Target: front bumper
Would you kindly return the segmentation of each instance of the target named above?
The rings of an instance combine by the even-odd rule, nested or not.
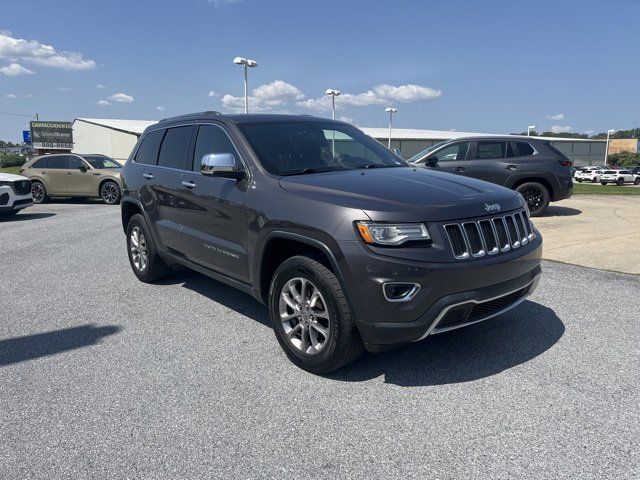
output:
[[[33,200],[31,194],[25,195],[16,195],[10,187],[6,186],[2,186],[0,189],[0,212],[4,212],[18,210],[33,205]]]
[[[424,338],[430,334],[457,328],[489,318],[512,308],[525,299],[536,287],[541,274],[541,261],[542,241],[538,232],[537,237],[528,245],[510,253],[491,258],[464,262],[430,263],[400,260],[371,254],[364,246],[356,241],[341,245],[349,262],[348,294],[356,314],[357,324],[367,350],[374,352]],[[384,296],[382,285],[387,282],[417,282],[422,287],[411,301],[399,303],[389,302]]]

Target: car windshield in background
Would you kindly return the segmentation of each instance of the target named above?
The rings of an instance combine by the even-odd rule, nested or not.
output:
[[[449,140],[447,140],[435,144],[431,146],[426,149],[419,152],[415,155],[411,157],[407,160],[410,164],[422,158],[429,153],[449,142]]]
[[[82,156],[93,168],[98,169],[106,169],[121,168],[122,166],[111,158],[104,156]]]
[[[407,164],[375,140],[353,127],[327,122],[300,121],[296,122],[249,123],[238,125],[264,167],[269,173],[277,175],[291,175],[317,173],[330,171],[371,168],[403,167]]]

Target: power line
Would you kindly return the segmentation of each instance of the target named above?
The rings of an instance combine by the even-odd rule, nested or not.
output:
[[[15,116],[32,118],[36,118],[36,120],[38,120],[38,116],[37,112],[35,115],[30,115],[14,113],[6,112],[0,112],[0,115],[4,115]]]

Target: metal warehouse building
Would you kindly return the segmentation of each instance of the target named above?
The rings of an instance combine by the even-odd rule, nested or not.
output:
[[[156,121],[112,119],[77,118],[73,123],[74,153],[100,153],[111,157],[121,162],[126,161],[139,136],[148,126],[153,125]],[[408,158],[436,143],[451,139],[473,136],[485,136],[491,134],[470,132],[408,129],[393,129],[391,147],[399,149],[404,158]],[[603,165],[605,156],[606,140],[576,139],[562,139],[554,137],[535,137],[549,140],[557,148],[571,159],[576,166],[589,165]],[[363,132],[387,146],[388,136],[388,128],[360,128]]]

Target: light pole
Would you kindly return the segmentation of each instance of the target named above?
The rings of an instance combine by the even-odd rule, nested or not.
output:
[[[616,132],[616,130],[614,129],[608,129],[607,132],[606,146],[605,157],[604,166],[607,166],[608,158],[609,145],[610,137],[611,134]]]
[[[249,113],[248,112],[248,78],[247,71],[248,67],[257,67],[257,62],[253,60],[240,57],[236,57],[233,61],[234,64],[241,65],[244,67],[244,106],[245,114]]]
[[[327,89],[324,94],[331,96],[332,98],[332,119],[335,120],[335,97],[341,95],[341,92],[337,90],[333,89]]]
[[[527,136],[530,136],[530,132],[534,130],[535,130],[536,126],[534,125],[529,125],[527,128]]]
[[[391,107],[387,107],[384,111],[389,113],[389,133],[388,144],[388,148],[391,149],[392,125],[392,120],[393,114],[397,112],[398,110],[397,108]]]

